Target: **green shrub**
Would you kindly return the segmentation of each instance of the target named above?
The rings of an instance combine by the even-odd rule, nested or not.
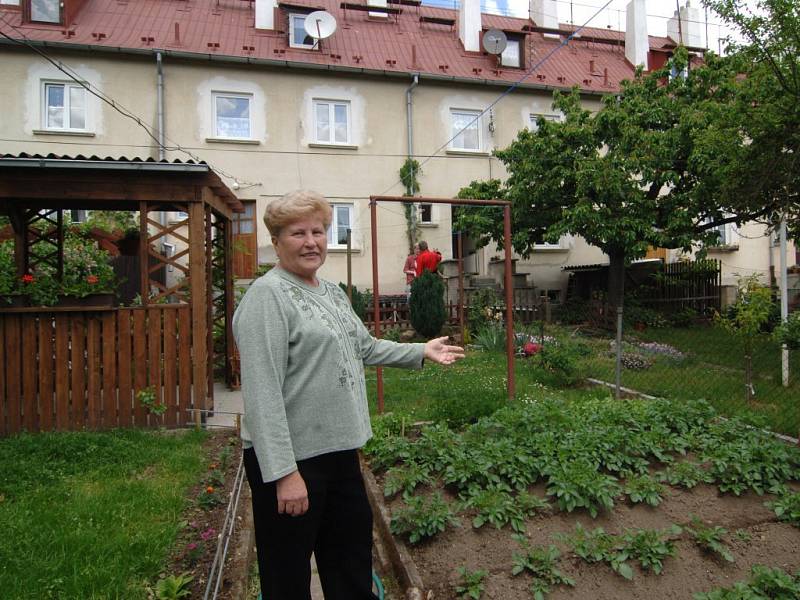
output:
[[[506,348],[506,332],[503,326],[494,322],[484,324],[481,328],[476,330],[471,340],[473,345],[480,350],[485,351],[505,352]]]
[[[781,344],[786,344],[791,349],[795,350],[800,349],[800,310],[790,315],[785,323],[783,323],[774,329],[773,336],[775,341]]]
[[[354,311],[362,321],[366,318],[367,312],[371,307],[372,301],[372,294],[370,290],[363,292],[359,291],[356,286],[351,286],[352,294],[352,306]],[[346,294],[347,290],[347,284],[340,282],[339,286]]]
[[[444,284],[441,278],[435,273],[426,270],[422,275],[414,279],[411,285],[411,294],[409,302],[411,324],[417,333],[426,338],[433,338],[439,335],[446,320],[446,311],[444,301]]]
[[[588,302],[584,299],[572,297],[565,301],[557,310],[555,314],[556,320],[563,324],[578,324],[586,322],[589,317],[590,310]]]
[[[490,323],[495,321],[494,316],[495,314],[494,307],[498,304],[499,300],[497,293],[493,288],[481,288],[469,297],[469,306],[467,312],[467,322],[469,327],[474,331],[480,330]]]

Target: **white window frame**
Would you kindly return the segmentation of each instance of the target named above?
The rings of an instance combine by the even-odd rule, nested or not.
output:
[[[433,225],[437,223],[435,212],[435,205],[431,203],[419,203],[417,206],[417,211],[419,216],[418,223],[421,225]],[[427,206],[430,207],[430,220],[423,220],[423,206]]]
[[[511,68],[522,68],[522,40],[512,37],[508,37],[506,47],[500,55],[500,65]],[[516,47],[515,51],[512,50]]]
[[[718,231],[722,233],[719,237],[717,241],[709,244],[708,247],[711,250],[717,249],[721,250],[732,249],[736,249],[739,244],[739,236],[738,229],[732,221],[712,228],[711,231]],[[724,214],[723,218],[727,218],[733,215]]]
[[[251,140],[253,133],[253,116],[252,112],[253,102],[253,94],[218,91],[213,91],[211,95],[212,105],[212,128],[215,138],[220,139],[243,140]],[[246,99],[248,102],[248,136],[236,136],[226,135],[221,132],[218,124],[217,101],[220,98]]]
[[[354,221],[355,212],[353,203],[331,203],[333,211],[331,224],[327,230],[328,244],[328,248],[335,249],[346,249],[346,243],[338,243],[338,236],[333,235],[340,226],[338,222],[339,209],[346,209],[348,213],[349,228],[353,231],[355,230]],[[351,233],[351,247],[353,244],[353,239]]]
[[[566,250],[569,248],[569,244],[567,236],[562,235],[556,243],[546,242],[538,243],[534,243],[533,248],[534,251],[539,250]]]
[[[320,98],[313,98],[312,103],[313,135],[313,143],[336,146],[352,146],[352,115],[351,104],[349,100],[343,100]],[[335,141],[335,115],[337,106],[344,106],[346,110],[346,141]],[[329,139],[321,139],[318,135],[317,108],[322,105],[326,105],[328,110],[329,135]]]
[[[317,49],[316,41],[309,44],[304,43],[305,37],[304,37],[303,41],[297,41],[295,37],[295,32],[294,19],[302,19],[304,22],[307,15],[307,13],[295,13],[288,13],[289,44],[290,48],[311,49]]]
[[[61,131],[84,132],[91,131],[90,126],[89,93],[85,87],[77,83],[73,82],[50,80],[43,80],[41,88],[42,112],[42,129],[49,131]],[[63,123],[66,126],[58,127],[49,125],[49,104],[48,89],[52,87],[60,87],[64,88]],[[70,100],[70,91],[73,89],[78,89],[84,94],[84,127],[80,128],[72,127],[70,116],[71,111]]]
[[[529,113],[529,119],[528,128],[533,132],[538,131],[538,125],[537,121],[540,116],[548,121],[559,122],[562,120],[562,116],[560,114],[550,113]]]
[[[449,127],[451,140],[449,144],[449,150],[460,152],[473,152],[478,153],[482,152],[483,145],[482,120],[482,111],[478,109],[470,109],[450,108],[450,120]],[[466,129],[460,131],[456,135],[454,120],[457,115],[464,116],[470,119],[471,126],[476,127],[477,137],[477,147],[464,147],[462,142],[458,145],[459,138],[463,138],[463,134]]]

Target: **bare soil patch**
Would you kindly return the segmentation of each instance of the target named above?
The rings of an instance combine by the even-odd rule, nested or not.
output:
[[[565,574],[575,579],[575,587],[556,586],[548,597],[553,600],[572,598],[589,598],[599,600],[656,599],[690,599],[694,593],[708,591],[747,578],[753,565],[762,564],[794,572],[800,568],[800,529],[778,522],[773,512],[763,505],[773,496],[747,493],[739,497],[719,494],[714,486],[702,484],[691,490],[669,488],[662,503],[657,507],[617,503],[612,511],[602,512],[593,520],[585,510],[566,513],[553,508],[551,512],[526,521],[526,532],[533,545],[555,544],[562,552],[561,568]],[[480,569],[488,571],[483,598],[510,600],[529,599],[531,579],[523,574],[514,578],[511,574],[513,552],[520,550],[509,527],[499,530],[487,525],[474,530],[468,517],[459,514],[462,526],[448,529],[430,541],[407,547],[427,589],[432,589],[437,599],[456,599],[457,569],[464,566],[472,571]],[[631,561],[635,573],[633,581],[626,581],[603,563],[590,564],[570,553],[570,549],[554,536],[559,533],[571,534],[578,522],[588,529],[601,527],[613,535],[632,528],[663,529],[674,523],[685,526],[693,515],[712,525],[721,526],[728,530],[726,541],[736,560],[730,563],[704,552],[685,533],[677,543],[677,556],[665,560],[663,573],[659,575],[643,572]],[[398,496],[387,503],[390,513],[403,505]],[[544,498],[544,486],[536,485],[530,490]]]
[[[202,446],[207,468],[204,476],[187,493],[188,505],[182,516],[180,532],[164,574],[175,574],[188,573],[193,576],[189,598],[202,598],[208,581],[208,577],[217,548],[217,543],[222,531],[229,498],[233,488],[242,451],[240,438],[234,431],[218,430],[212,432]],[[242,545],[240,537],[246,530],[242,521],[243,509],[250,503],[249,488],[245,482],[239,502],[237,522],[229,546],[226,563],[223,569],[223,580],[217,597],[224,600],[238,600],[240,590],[246,585],[247,557],[242,553],[234,551]],[[209,496],[214,496],[214,500],[208,501]],[[205,495],[206,503],[200,500]],[[214,489],[209,495],[209,487]]]

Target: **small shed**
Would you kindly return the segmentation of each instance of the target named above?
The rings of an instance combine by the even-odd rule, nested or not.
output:
[[[14,254],[18,276],[28,273],[35,261],[48,261],[59,277],[63,272],[65,211],[77,209],[92,210],[139,211],[139,306],[69,306],[0,308],[0,436],[26,431],[89,429],[159,425],[174,428],[193,420],[192,409],[213,410],[214,328],[220,333],[226,379],[231,378],[233,291],[231,225],[232,213],[244,211],[241,203],[206,163],[139,159],[17,154],[0,156],[0,214],[8,217],[14,230]],[[168,235],[181,241],[184,250],[167,257],[153,246]],[[180,284],[169,287],[155,275],[166,266],[185,275]],[[150,414],[141,399],[147,397],[167,408],[163,415]],[[179,211],[180,219],[170,224],[156,218],[153,213]],[[52,251],[44,255],[30,252],[34,243],[50,244]]]

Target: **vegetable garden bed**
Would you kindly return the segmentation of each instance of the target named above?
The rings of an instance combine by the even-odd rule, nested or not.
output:
[[[399,416],[376,418],[375,437],[365,449],[370,464],[386,494],[394,535],[406,542],[424,584],[438,598],[493,598],[511,600],[536,597],[604,599],[685,598],[748,579],[752,565],[767,565],[793,574],[800,566],[800,451],[736,421],[721,421],[706,402],[674,403],[662,401],[565,398],[548,391],[544,400],[518,402],[457,431],[436,424],[408,433]],[[800,580],[788,580],[800,595]]]

